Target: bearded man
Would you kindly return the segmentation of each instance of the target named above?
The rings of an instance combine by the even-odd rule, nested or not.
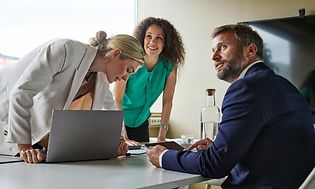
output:
[[[231,83],[225,95],[222,105],[222,120],[220,124],[218,133],[214,141],[207,138],[199,141],[192,145],[188,150],[183,152],[168,150],[161,146],[150,148],[147,152],[149,159],[154,166],[170,170],[196,174],[213,179],[227,176],[221,188],[248,188],[252,189],[293,188],[298,188],[315,166],[315,136],[311,113],[307,104],[297,89],[286,79],[276,74],[263,63],[263,41],[260,36],[247,25],[237,24],[235,25],[227,25],[216,28],[213,33],[213,40],[212,57],[218,78]],[[196,147],[197,152],[190,151]]]

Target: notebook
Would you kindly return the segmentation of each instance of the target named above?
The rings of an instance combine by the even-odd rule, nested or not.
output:
[[[49,138],[49,141],[46,162],[59,162],[74,161],[93,160],[110,159],[118,157],[118,150],[120,139],[123,117],[123,111],[109,111],[95,110],[91,111],[83,110],[55,110],[53,113],[52,126]]]

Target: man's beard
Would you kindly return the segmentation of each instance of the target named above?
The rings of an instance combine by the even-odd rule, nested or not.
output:
[[[244,68],[246,64],[245,60],[242,56],[242,52],[238,52],[232,59],[224,61],[222,70],[217,72],[217,77],[220,79],[228,82],[231,83],[237,79]]]

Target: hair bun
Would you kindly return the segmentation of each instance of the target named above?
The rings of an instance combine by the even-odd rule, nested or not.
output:
[[[104,43],[102,42],[106,41],[107,33],[103,31],[98,31],[96,34],[96,38],[100,43]]]
[[[102,48],[106,47],[107,39],[106,40],[107,36],[107,33],[104,31],[98,31],[95,36],[95,37],[90,38],[89,42],[91,46],[95,47]]]

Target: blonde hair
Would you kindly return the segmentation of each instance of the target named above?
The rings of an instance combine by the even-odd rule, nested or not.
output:
[[[91,38],[90,41],[90,45],[97,48],[99,51],[105,55],[108,51],[112,50],[117,48],[121,50],[122,52],[120,56],[121,59],[132,59],[140,63],[140,64],[144,64],[144,57],[145,53],[141,45],[137,39],[129,35],[121,34],[119,34],[107,39],[107,35],[105,31],[100,31],[96,33],[96,36]]]

